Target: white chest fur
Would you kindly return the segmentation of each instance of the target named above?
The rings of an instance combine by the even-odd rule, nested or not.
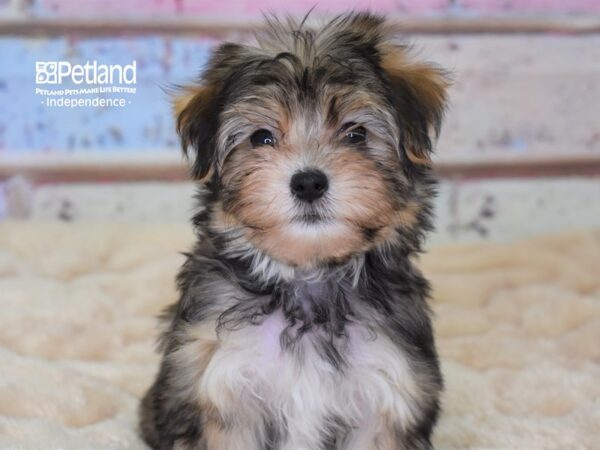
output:
[[[243,448],[252,449],[251,437],[265,428],[265,423],[285,424],[285,450],[319,449],[323,439],[338,420],[349,425],[352,431],[346,436],[343,448],[361,450],[370,449],[385,421],[392,421],[396,424],[410,424],[417,413],[414,409],[422,393],[412,371],[407,357],[382,333],[374,333],[354,324],[348,325],[346,331],[348,337],[343,349],[345,362],[343,369],[337,369],[320,354],[310,332],[302,336],[292,349],[281,350],[280,336],[287,324],[281,312],[276,311],[259,325],[246,325],[241,329],[222,333],[215,351],[198,381],[199,397],[211,403],[230,423],[243,429],[254,429],[253,433],[245,434]],[[193,333],[197,339],[216,338],[205,326]]]

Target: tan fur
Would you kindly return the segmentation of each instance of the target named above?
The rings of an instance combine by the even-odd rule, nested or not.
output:
[[[313,268],[319,261],[328,260],[342,260],[350,254],[360,251],[365,245],[362,241],[360,234],[353,229],[345,226],[343,231],[330,234],[325,233],[317,235],[312,238],[304,236],[300,240],[287,230],[276,228],[267,233],[254,231],[249,233],[249,238],[257,247],[262,249],[273,257],[287,264],[304,268]]]
[[[277,148],[251,149],[247,143],[241,144],[232,151],[224,163],[222,176],[224,185],[239,187],[238,199],[227,214],[215,219],[223,225],[247,226],[246,236],[254,245],[279,261],[295,266],[310,267],[324,260],[340,260],[367,249],[371,243],[365,241],[360,228],[382,229],[395,223],[394,212],[397,207],[373,160],[354,148],[344,146],[341,142],[339,123],[315,129],[307,135],[304,116],[298,112],[292,117],[288,111],[276,125]],[[331,185],[330,200],[331,226],[323,226],[323,233],[304,233],[297,231],[301,226],[292,224],[293,201],[289,192],[289,181],[292,174],[306,167],[318,167],[328,175]],[[359,93],[345,102],[341,121],[354,111],[358,114],[368,108],[371,101],[366,93]],[[235,109],[253,120],[263,113],[252,108],[243,106]],[[320,106],[320,114],[324,118],[332,97],[325,97]],[[372,147],[377,148],[378,137],[374,135]],[[381,161],[389,164],[387,154]]]
[[[186,87],[179,93],[174,97],[172,103],[173,113],[177,119],[185,109],[190,102],[195,96],[200,95],[206,88],[191,85]]]
[[[190,85],[184,88],[180,95],[175,97],[173,104],[173,109],[177,119],[177,131],[182,136],[186,133],[182,132],[195,117],[202,114],[206,114],[210,100],[214,95],[216,87],[211,85],[201,86]],[[198,180],[209,179],[214,172],[214,165],[210,165],[204,172],[197,174]],[[185,155],[187,156],[189,151],[193,144],[189,139],[182,137],[182,146]],[[197,150],[205,151],[205,149],[194,149]]]
[[[383,55],[381,64],[383,69],[392,80],[401,80],[409,87],[425,106],[428,109],[441,113],[444,109],[446,101],[446,91],[449,86],[447,75],[437,67],[424,63],[416,62],[408,58],[406,52],[391,44],[383,45],[381,50]],[[417,145],[412,145],[407,148],[409,160],[417,164],[431,165],[430,153]]]
[[[395,214],[394,223],[397,226],[401,226],[405,228],[413,228],[418,222],[418,215],[423,207],[420,204],[414,201],[410,201]]]
[[[223,176],[228,184],[243,176],[239,205],[231,212],[239,221],[249,227],[248,237],[258,247],[277,259],[292,265],[311,266],[323,259],[341,259],[366,248],[367,244],[361,234],[361,227],[380,228],[391,222],[394,208],[392,197],[382,182],[373,162],[352,149],[343,149],[329,157],[315,156],[315,165],[327,172],[331,180],[332,188],[331,194],[335,209],[330,233],[316,234],[302,234],[295,238],[287,211],[281,206],[290,202],[287,187],[292,167],[301,167],[300,162],[294,163],[294,151],[283,146],[276,150],[264,149],[259,152],[239,152],[232,156],[230,163]],[[300,159],[297,151],[295,158]]]
[[[227,449],[226,434],[227,433],[225,424],[223,422],[219,412],[210,402],[205,401],[201,403],[203,412],[205,419],[203,423],[203,433],[206,443],[207,448],[213,449]]]
[[[392,212],[395,206],[394,198],[382,179],[372,160],[352,148],[330,155],[326,166],[332,179],[332,199],[338,206],[339,216],[349,223],[376,228],[383,226],[390,221]]]

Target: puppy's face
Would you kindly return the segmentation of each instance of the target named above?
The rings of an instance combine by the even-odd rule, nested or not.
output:
[[[206,181],[213,192],[209,221],[214,232],[235,236],[238,245],[248,245],[281,262],[297,267],[307,268],[340,262],[382,244],[401,240],[408,235],[418,233],[427,213],[430,134],[437,131],[443,111],[446,83],[440,71],[428,65],[410,62],[404,48],[389,43],[381,20],[368,15],[351,15],[338,18],[317,32],[294,24],[272,24],[255,46],[224,45],[214,54],[201,86],[190,89],[178,105],[178,127],[185,149],[192,146],[197,152],[194,168],[195,176]]]

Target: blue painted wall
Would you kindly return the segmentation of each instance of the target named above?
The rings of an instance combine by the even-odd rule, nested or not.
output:
[[[189,83],[205,64],[214,41],[200,38],[176,38],[150,36],[136,37],[79,39],[57,38],[34,39],[26,38],[0,38],[0,152],[44,152],[51,151],[66,152],[84,149],[111,150],[162,150],[177,147],[168,94],[164,91],[175,84]],[[65,60],[75,64],[85,64],[87,60],[107,64],[127,64],[137,60],[137,93],[122,96],[132,102],[124,107],[96,108],[66,108],[48,107],[41,104],[43,97],[35,94],[35,61]],[[57,86],[37,86],[56,90]],[[83,87],[65,84],[64,88]],[[99,94],[101,98],[115,95]]]

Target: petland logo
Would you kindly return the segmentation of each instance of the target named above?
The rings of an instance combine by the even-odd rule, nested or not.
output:
[[[75,108],[101,108],[124,107],[132,103],[132,97],[136,94],[137,70],[136,60],[130,64],[124,65],[114,64],[110,65],[100,64],[96,61],[88,61],[84,64],[72,64],[66,61],[37,61],[35,67],[36,71],[35,80],[35,94],[42,97],[40,103],[46,107]]]
[[[70,81],[74,84],[79,85],[84,83],[88,85],[112,85],[117,84],[132,85],[136,85],[136,60],[127,65],[122,65],[116,64],[112,65],[100,64],[95,60],[91,62],[89,60],[84,64],[72,64],[66,61],[52,61],[36,62],[36,84],[42,84],[59,85],[66,81]]]

